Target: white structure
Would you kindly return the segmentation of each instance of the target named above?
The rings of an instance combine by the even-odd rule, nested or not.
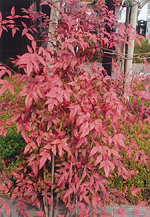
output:
[[[145,18],[150,19],[150,3],[147,3],[147,17]]]

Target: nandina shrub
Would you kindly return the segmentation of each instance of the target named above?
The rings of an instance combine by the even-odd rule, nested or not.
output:
[[[119,177],[124,181],[130,179],[137,171],[128,167],[125,162],[131,157],[137,162],[143,163],[148,167],[147,161],[148,157],[142,152],[137,144],[128,138],[124,125],[131,129],[138,120],[142,126],[147,121],[149,121],[149,112],[146,113],[146,118],[143,118],[143,110],[136,115],[132,111],[133,106],[124,95],[124,83],[123,76],[114,79],[102,73],[102,68],[97,66],[97,63],[89,64],[88,57],[95,53],[97,48],[99,49],[101,45],[109,47],[118,46],[118,40],[125,41],[123,36],[133,32],[131,27],[125,29],[121,26],[122,34],[114,33],[106,37],[104,18],[110,21],[108,25],[112,26],[115,19],[112,12],[108,12],[104,5],[96,5],[100,15],[95,18],[93,12],[89,9],[85,7],[81,7],[74,8],[66,4],[67,13],[63,13],[61,10],[62,3],[59,9],[61,15],[61,19],[55,23],[46,18],[42,24],[47,25],[50,23],[49,34],[45,36],[47,42],[43,41],[43,46],[38,47],[37,43],[32,35],[33,28],[24,30],[24,33],[32,43],[28,48],[28,52],[18,57],[13,61],[25,74],[15,74],[16,84],[22,84],[22,88],[13,103],[3,102],[2,106],[7,110],[11,119],[0,123],[0,133],[5,135],[8,127],[15,123],[18,132],[20,132],[26,143],[24,151],[24,160],[11,174],[15,180],[14,186],[3,182],[0,188],[5,193],[12,191],[11,197],[17,199],[17,206],[22,215],[27,216],[24,212],[26,202],[39,207],[42,201],[44,212],[40,211],[36,213],[40,216],[48,216],[48,204],[51,208],[51,217],[55,204],[62,201],[69,213],[74,213],[80,216],[89,215],[90,210],[89,207],[93,207],[93,215],[96,216],[97,208],[112,203],[127,203],[125,196],[128,189],[124,187],[124,191],[120,192],[113,186],[111,182],[114,178]],[[8,89],[14,95],[14,84],[5,79],[1,79],[0,96]],[[24,10],[28,15],[23,18],[39,18],[39,15],[32,11],[32,5],[29,10]],[[132,84],[126,89],[126,96],[134,97]],[[7,72],[11,77],[11,71],[4,66],[1,66],[1,77]],[[134,196],[142,189],[131,186],[131,192]],[[1,17],[1,30],[7,30],[5,26],[10,20],[4,22]],[[96,35],[92,33],[90,27],[92,22],[92,28],[100,29]],[[15,17],[15,9],[12,8],[11,13],[11,20]],[[138,95],[143,97],[144,89],[138,92]],[[3,205],[9,215],[10,215],[8,206]],[[12,29],[14,32],[15,24],[12,20]],[[45,43],[49,44],[45,49]],[[145,89],[149,95],[148,88]],[[91,48],[91,39],[93,48]],[[41,4],[49,4],[45,2]]]

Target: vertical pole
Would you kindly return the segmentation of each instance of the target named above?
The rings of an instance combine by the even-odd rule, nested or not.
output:
[[[128,41],[130,44],[130,46],[127,46],[127,60],[125,62],[125,75],[129,75],[128,74],[132,75],[132,65],[133,59],[134,47],[135,39],[130,39],[129,37]],[[130,18],[129,23],[135,28],[136,28],[137,20],[137,19],[138,3],[135,1],[133,1],[133,4],[131,10]]]
[[[107,73],[107,75],[111,76],[112,66],[112,55],[109,48],[109,52],[108,53],[107,48],[104,48],[104,52],[103,56],[102,65]],[[105,3],[108,9],[108,11],[111,10],[113,10],[113,14],[115,12],[114,1],[115,0],[105,0]],[[107,25],[107,23],[108,21],[104,21],[106,22],[106,30],[110,35],[113,30]]]

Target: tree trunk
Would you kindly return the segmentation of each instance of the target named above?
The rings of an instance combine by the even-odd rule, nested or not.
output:
[[[60,18],[59,12],[56,7],[59,6],[60,2],[61,1],[55,0],[52,1],[53,5],[51,8],[50,17],[49,32],[48,34],[49,40],[47,47],[50,48],[54,49],[53,48],[53,47],[51,43],[51,34],[55,33],[54,32],[54,30],[53,26],[55,25],[57,26],[59,18]],[[53,43],[55,43],[54,40]]]
[[[132,75],[132,66],[133,58],[134,46],[135,40],[133,39],[129,39],[128,41],[131,45],[127,47],[127,53],[126,58],[127,58],[125,62],[125,75],[130,75],[128,74]],[[137,18],[138,4],[135,2],[134,1],[132,7],[131,11],[131,15],[130,22],[129,23],[135,28],[136,28]]]

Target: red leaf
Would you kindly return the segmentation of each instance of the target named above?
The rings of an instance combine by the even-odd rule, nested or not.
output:
[[[42,156],[40,160],[40,164],[39,169],[41,169],[47,160],[48,159],[44,156]]]
[[[1,185],[0,187],[0,191],[5,191],[6,194],[8,190],[6,186],[5,185]]]
[[[73,210],[73,206],[72,208],[71,204],[67,204],[66,207],[66,209],[67,207],[72,215]]]
[[[150,207],[147,206],[146,209],[149,213],[150,211]]]
[[[89,129],[88,122],[86,122],[82,124],[80,128],[80,132],[82,132],[81,136],[79,137],[82,138],[89,134]]]
[[[95,166],[99,164],[102,160],[102,155],[99,155],[96,160],[95,162]]]
[[[71,44],[67,44],[68,47],[75,56],[74,48]]]
[[[86,170],[86,166],[85,166],[83,171],[82,178],[83,180],[85,178],[87,173]]]
[[[7,90],[7,86],[5,85],[3,85],[0,89],[0,96]]]
[[[64,196],[64,200],[65,199],[70,195],[72,195],[70,194],[74,191],[73,190],[72,188],[68,188],[70,189],[66,190],[66,192]]]
[[[119,158],[121,158],[121,157],[118,152],[117,150],[112,149],[111,152],[113,155]]]
[[[28,94],[25,99],[26,112],[27,111],[28,112],[32,104],[32,99],[31,94]]]
[[[142,188],[135,188],[135,190],[133,185],[132,184],[131,191],[132,195],[136,197],[136,194],[141,191]]]
[[[31,62],[29,61],[28,60],[27,67],[27,72],[26,70],[27,75],[30,75],[33,69],[33,66]]]
[[[28,48],[29,53],[33,53],[32,48],[31,47],[27,45],[27,50]]]
[[[122,217],[126,217],[126,210],[122,208],[117,209],[114,213],[114,215],[118,214]]]
[[[148,205],[148,201],[138,201],[137,205],[140,206],[147,206]]]
[[[2,13],[0,11],[0,23],[2,20]]]
[[[15,14],[15,8],[14,5],[11,9],[11,14],[13,18]]]
[[[14,92],[14,85],[10,84],[9,83],[8,88],[12,94],[13,96]]]
[[[35,175],[37,178],[38,173],[38,169],[39,163],[38,161],[32,161],[32,168]]]
[[[86,203],[90,206],[91,206],[91,203],[88,197],[89,196],[84,196],[84,199]]]
[[[37,213],[39,217],[43,217],[45,215],[43,211],[36,211],[36,213]]]
[[[11,214],[9,205],[5,203],[4,203],[2,207],[3,210],[3,207],[6,211],[9,217],[10,217]]]
[[[51,198],[49,197],[47,197],[48,202],[49,206],[52,206],[53,204],[53,202]]]
[[[31,146],[30,142],[29,144],[27,144],[24,150],[24,154],[25,154],[30,150]]]
[[[141,41],[136,37],[135,39],[136,41],[139,45],[141,48]]]
[[[52,147],[52,151],[55,156],[56,156],[56,145],[53,145]]]
[[[33,41],[34,39],[32,35],[28,33],[25,34],[29,40]]]
[[[125,142],[125,138],[124,135],[120,134],[116,134],[113,136],[113,140],[115,144],[115,145],[119,145],[118,144],[123,147],[125,147],[124,140]]]
[[[103,210],[102,211],[100,215],[102,217],[112,217],[112,215],[108,214],[107,211]]]
[[[14,37],[16,33],[17,28],[16,30],[16,28],[12,28],[12,37]]]
[[[0,25],[0,37],[1,37],[3,30],[3,29]]]
[[[71,156],[71,152],[69,146],[67,144],[63,144],[62,147],[65,151],[67,151]]]
[[[36,49],[36,41],[32,41],[32,45],[34,52]]]
[[[110,169],[109,165],[108,160],[104,160],[106,161],[102,161],[100,165],[99,169],[103,167],[104,167],[105,175],[107,178],[109,177]]]
[[[95,147],[93,147],[90,153],[89,157],[91,157],[96,153],[99,151],[99,147],[97,146]]]
[[[83,116],[79,116],[76,121],[76,125],[75,126],[76,128],[81,125],[84,121],[84,120]]]

